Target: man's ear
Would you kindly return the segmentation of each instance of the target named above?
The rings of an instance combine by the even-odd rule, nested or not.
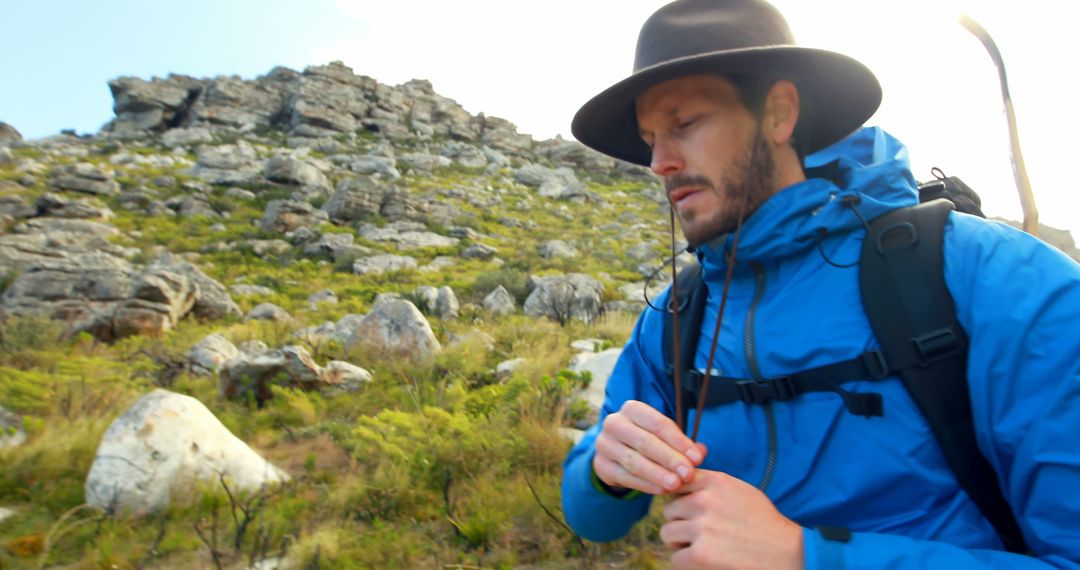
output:
[[[768,138],[776,145],[791,143],[793,132],[798,121],[800,109],[800,102],[798,90],[794,83],[788,80],[778,80],[772,86],[767,94],[763,127]]]

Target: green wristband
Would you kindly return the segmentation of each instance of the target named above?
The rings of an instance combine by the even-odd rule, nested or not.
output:
[[[637,498],[643,494],[640,490],[628,489],[623,488],[617,489],[610,486],[605,483],[599,478],[594,469],[590,465],[590,479],[594,488],[600,492],[610,497],[622,500],[632,500]]]

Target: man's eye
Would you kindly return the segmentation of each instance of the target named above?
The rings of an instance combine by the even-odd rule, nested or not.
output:
[[[683,120],[678,123],[678,129],[684,129],[689,127],[697,121],[696,117]]]

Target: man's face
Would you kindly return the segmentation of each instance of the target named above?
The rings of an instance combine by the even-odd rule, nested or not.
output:
[[[636,99],[637,118],[642,139],[652,148],[651,170],[661,178],[687,241],[694,247],[734,230],[741,212],[745,219],[777,190],[772,149],[762,133],[759,122],[740,101],[738,93],[730,81],[715,75],[695,75],[666,81],[652,87]]]

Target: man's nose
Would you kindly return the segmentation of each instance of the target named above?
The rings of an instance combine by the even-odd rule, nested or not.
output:
[[[682,156],[675,145],[665,137],[657,137],[653,144],[650,168],[655,174],[661,177],[668,177],[682,171],[685,166]]]

